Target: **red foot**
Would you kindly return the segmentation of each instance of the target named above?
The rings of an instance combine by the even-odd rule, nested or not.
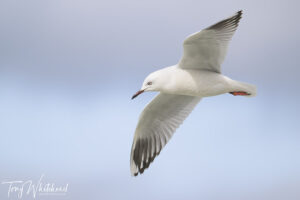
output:
[[[246,96],[251,95],[249,93],[241,91],[236,91],[238,92],[231,92],[229,93],[235,96],[239,95],[244,96]]]

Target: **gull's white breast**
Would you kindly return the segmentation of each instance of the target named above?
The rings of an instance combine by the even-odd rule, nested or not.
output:
[[[231,79],[221,74],[205,70],[183,69],[179,68],[175,66],[164,68],[162,73],[168,73],[169,75],[168,79],[169,79],[168,83],[162,88],[162,92],[172,94],[186,95],[193,96],[198,96],[202,97],[213,96],[221,94],[230,92],[232,89],[231,83]]]

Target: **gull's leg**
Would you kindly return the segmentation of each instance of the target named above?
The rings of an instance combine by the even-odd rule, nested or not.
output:
[[[252,94],[246,92],[240,91],[236,91],[234,92],[228,92],[231,94],[235,96],[239,96],[237,95],[243,96],[247,96]]]

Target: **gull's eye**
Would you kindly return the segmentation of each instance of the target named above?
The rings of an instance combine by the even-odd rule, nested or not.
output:
[[[147,85],[152,85],[152,82],[147,82]]]

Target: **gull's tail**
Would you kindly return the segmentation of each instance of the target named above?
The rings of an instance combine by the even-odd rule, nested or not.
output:
[[[256,86],[254,85],[242,82],[233,80],[231,80],[232,82],[232,91],[230,93],[234,95],[242,95],[248,97],[252,97],[256,96]]]

